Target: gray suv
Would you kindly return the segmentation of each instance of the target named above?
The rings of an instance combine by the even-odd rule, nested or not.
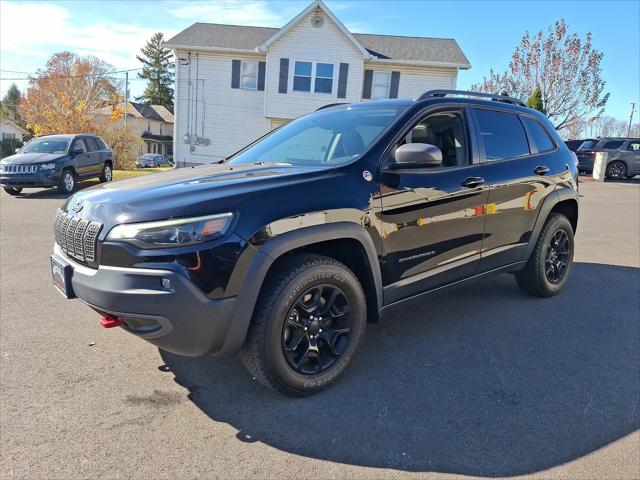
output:
[[[587,140],[580,146],[576,152],[579,164],[578,168],[580,172],[588,173],[592,173],[596,153],[605,151],[608,155],[607,160],[606,177],[610,179],[620,179],[640,175],[640,139],[634,138],[601,138],[596,140]]]

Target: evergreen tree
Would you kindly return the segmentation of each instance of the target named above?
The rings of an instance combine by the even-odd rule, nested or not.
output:
[[[12,83],[6,93],[0,104],[0,113],[3,119],[8,119],[18,124],[21,124],[20,116],[18,112],[18,103],[22,96],[22,95],[15,83]]]
[[[540,86],[537,84],[532,94],[529,98],[527,102],[528,107],[543,113],[546,113],[544,107],[542,96],[542,92]]]
[[[137,76],[148,81],[146,88],[142,96],[136,98],[137,100],[147,104],[163,105],[171,111],[173,111],[173,97],[174,71],[173,56],[171,50],[163,47],[164,39],[162,33],[157,32],[152,37],[141,50],[141,55],[136,57],[143,65],[142,72]]]

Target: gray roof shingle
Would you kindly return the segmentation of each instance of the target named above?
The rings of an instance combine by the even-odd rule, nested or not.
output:
[[[356,40],[373,55],[381,59],[423,62],[455,66],[462,68],[470,68],[470,63],[454,39],[365,34],[353,33]],[[213,49],[254,50],[276,33],[280,29],[274,28],[202,23],[195,23],[166,42],[167,47],[175,47],[179,46],[196,48],[201,47]]]

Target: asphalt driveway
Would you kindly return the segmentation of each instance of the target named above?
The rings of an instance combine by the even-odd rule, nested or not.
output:
[[[581,184],[582,201],[574,273],[564,293],[552,299],[535,299],[520,293],[510,275],[506,274],[403,310],[383,324],[372,326],[350,370],[334,388],[309,399],[289,399],[263,389],[244,371],[238,359],[188,359],[164,352],[117,329],[100,329],[97,315],[78,301],[65,301],[51,286],[48,257],[53,243],[52,218],[63,198],[45,190],[17,198],[0,194],[0,477],[5,478],[312,478],[386,478],[463,476],[498,477],[527,474],[534,478],[639,478],[640,461],[640,183]]]

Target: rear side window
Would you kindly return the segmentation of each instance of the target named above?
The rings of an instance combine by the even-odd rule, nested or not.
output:
[[[601,148],[605,150],[609,150],[616,149],[620,148],[623,144],[625,142],[621,141],[609,141],[604,144]]]
[[[532,146],[532,150],[536,149],[536,153],[543,153],[554,149],[555,145],[547,132],[541,124],[536,120],[526,116],[522,116],[521,118],[527,129]]]
[[[640,142],[636,141],[631,141],[627,147],[627,150],[636,152],[640,152]]]
[[[486,160],[492,161],[516,157],[529,154],[530,152],[528,143],[524,128],[517,115],[509,113],[484,109],[474,109],[479,125],[481,137],[484,144],[485,154]]]

